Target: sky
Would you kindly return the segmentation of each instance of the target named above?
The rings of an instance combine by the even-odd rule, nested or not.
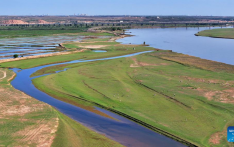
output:
[[[234,0],[0,0],[0,15],[63,15],[85,14],[92,15],[190,15],[223,16],[234,16],[233,5],[234,7]]]

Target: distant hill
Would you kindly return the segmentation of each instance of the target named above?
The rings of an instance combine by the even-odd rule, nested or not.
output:
[[[2,20],[4,21],[0,21],[0,24],[28,24],[28,23],[21,20]]]

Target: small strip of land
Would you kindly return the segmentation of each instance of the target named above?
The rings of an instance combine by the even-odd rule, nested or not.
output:
[[[217,38],[221,38],[234,39],[234,28],[225,28],[221,29],[218,29],[206,30],[199,32],[196,34],[195,35],[199,36],[203,36]]]
[[[21,60],[30,59],[40,58],[49,57],[61,55],[73,54],[76,53],[83,52],[86,50],[84,49],[79,49],[81,50],[67,52],[53,53],[48,54],[44,55],[40,55],[34,56],[24,57],[8,59],[0,60],[0,63],[8,62]]]

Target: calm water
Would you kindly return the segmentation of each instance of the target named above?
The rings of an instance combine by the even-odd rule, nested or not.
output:
[[[99,53],[108,52],[106,50],[93,50],[91,51]]]
[[[103,134],[112,139],[126,146],[133,147],[183,147],[184,145],[171,139],[150,130],[129,120],[115,114],[99,108],[95,108],[97,109],[117,119],[117,120],[110,119],[93,113],[73,105],[64,102],[56,99],[39,90],[33,85],[31,80],[30,75],[39,70],[43,68],[52,66],[57,65],[75,63],[89,62],[101,60],[107,60],[119,58],[128,57],[148,52],[150,51],[145,51],[147,52],[136,53],[128,55],[100,59],[86,60],[77,60],[69,62],[41,66],[23,70],[13,69],[17,74],[15,78],[11,83],[16,89],[20,90],[29,95],[54,107],[71,118],[98,132]]]
[[[202,58],[225,63],[234,65],[234,57],[233,59],[234,51],[234,39],[230,39],[214,38],[197,36],[193,35],[200,31],[210,29],[205,27],[201,28],[168,28],[146,29],[129,29],[130,34],[135,36],[123,38],[116,41],[126,44],[143,44],[144,41],[152,47],[163,49],[173,50],[175,52],[186,54]]]
[[[53,52],[54,54],[55,50],[51,50],[56,47],[57,47],[59,43],[61,43],[69,41],[79,41],[84,37],[82,36],[41,36],[39,37],[34,37],[16,38],[12,38],[0,39],[0,60],[7,58],[13,58],[12,56],[15,54],[26,56],[31,56],[48,54]]]

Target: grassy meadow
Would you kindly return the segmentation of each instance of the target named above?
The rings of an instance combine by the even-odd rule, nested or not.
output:
[[[34,25],[35,26],[30,26],[24,27],[14,26],[0,27],[0,39],[5,38],[9,38],[28,37],[44,36],[57,35],[70,35],[89,36],[89,35],[96,36],[114,36],[112,35],[114,34],[102,32],[104,33],[96,32],[98,33],[91,32],[87,32],[87,31],[89,27],[85,27],[69,26],[60,25],[52,26],[54,25],[46,26],[41,26],[43,25],[38,26]]]
[[[224,28],[222,29],[215,29],[202,31],[197,33],[196,35],[200,36],[204,36],[218,38],[225,38],[234,39],[234,28]]]
[[[156,52],[131,57],[105,61],[99,61],[91,63],[84,63],[50,67],[50,72],[69,67],[67,71],[38,78],[33,80],[34,84],[41,90],[46,92],[60,99],[64,100],[73,104],[81,102],[75,98],[61,93],[63,93],[78,97],[81,97],[119,111],[141,120],[200,146],[216,146],[229,145],[226,139],[225,131],[228,125],[233,125],[234,121],[233,116],[234,109],[232,100],[233,80],[232,72],[217,72],[201,69],[194,66],[185,65],[168,59],[163,59],[162,55],[166,54],[180,57],[180,54],[172,53],[164,51],[154,51]],[[44,69],[36,74],[42,74],[49,69]],[[196,58],[198,62],[203,59]]]

